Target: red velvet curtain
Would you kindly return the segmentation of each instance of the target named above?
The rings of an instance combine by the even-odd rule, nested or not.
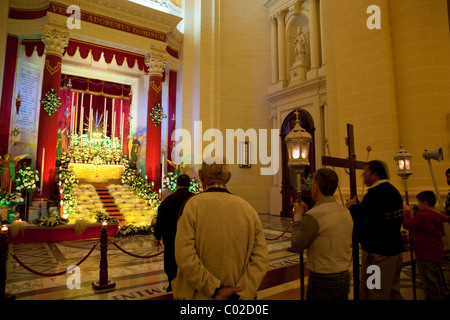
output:
[[[13,100],[14,79],[16,68],[16,60],[18,48],[18,37],[14,36],[8,35],[6,43],[5,58],[3,77],[3,84],[0,111],[0,155],[3,155],[8,152],[8,146],[10,130],[10,124]]]

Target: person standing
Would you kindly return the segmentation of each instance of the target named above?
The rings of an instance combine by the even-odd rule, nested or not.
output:
[[[338,177],[334,171],[325,167],[316,171],[313,177],[311,189],[311,196],[315,204],[310,210],[304,202],[294,203],[294,220],[291,243],[294,252],[300,252],[307,249],[307,267],[310,274],[308,281],[307,294],[307,300],[347,300],[350,289],[350,274],[348,270],[350,266],[352,251],[351,247],[352,237],[353,221],[349,210],[335,200],[333,196],[338,185]]]
[[[363,174],[364,184],[368,186],[368,190],[359,206],[356,197],[347,200],[346,206],[349,208],[355,223],[356,235],[362,247],[361,268],[360,300],[402,300],[400,289],[400,275],[402,267],[402,253],[404,249],[402,240],[401,229],[404,213],[402,197],[399,192],[389,181],[389,177],[386,165],[382,161],[372,160],[365,166]],[[367,284],[373,279],[374,270],[379,270],[378,278],[380,286]]]
[[[432,191],[422,191],[417,196],[419,212],[411,218],[411,210],[409,206],[405,207],[405,213],[403,223],[404,228],[411,231],[414,251],[416,258],[419,277],[423,285],[425,296],[425,300],[445,300],[444,287],[444,282],[442,269],[442,265],[445,255],[443,238],[444,234],[443,223],[448,223],[450,219],[441,214],[435,209],[436,197]]]
[[[175,238],[179,213],[186,200],[193,196],[193,193],[189,192],[190,181],[190,177],[185,174],[178,175],[177,182],[176,191],[163,200],[158,209],[158,213],[155,226],[154,235],[156,240],[156,244],[160,245],[162,240],[164,247],[164,270],[168,278],[169,285],[166,291],[171,292],[172,291],[171,282],[177,275],[177,266],[175,258]]]
[[[231,177],[228,166],[225,161],[221,163],[204,162],[198,172],[205,191],[192,197],[186,202],[178,223],[175,244],[175,255],[178,266],[178,273],[176,279],[172,281],[174,299],[195,300],[228,300],[241,299],[246,300],[255,299],[258,288],[267,271],[269,260],[265,237],[260,219],[257,213],[251,205],[243,199],[230,193],[226,186]]]

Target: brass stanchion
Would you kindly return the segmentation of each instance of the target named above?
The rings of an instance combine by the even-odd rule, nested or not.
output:
[[[6,264],[8,252],[9,243],[8,242],[8,228],[5,224],[1,227],[0,240],[0,300],[15,300],[15,295],[6,294]]]
[[[106,291],[115,290],[116,284],[108,279],[108,269],[107,254],[108,238],[107,229],[107,225],[106,221],[103,221],[102,226],[100,238],[100,250],[101,254],[100,258],[100,262],[99,281],[91,283],[95,291],[102,291],[102,292]]]

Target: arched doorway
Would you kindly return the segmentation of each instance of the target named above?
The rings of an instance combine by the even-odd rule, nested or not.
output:
[[[284,141],[286,136],[292,129],[294,127],[296,118],[295,110],[287,115],[283,122],[280,135],[282,150],[282,188],[281,192],[282,196],[282,210],[280,215],[284,217],[292,217],[292,212],[293,203],[297,198],[297,187],[296,172],[288,166],[288,153],[286,145]],[[310,114],[306,110],[299,109],[299,118],[301,127],[311,134],[312,140],[310,145],[309,158],[310,167],[305,168],[304,173],[302,176],[302,199],[311,207],[311,201],[309,181],[315,169],[315,131],[314,122]]]

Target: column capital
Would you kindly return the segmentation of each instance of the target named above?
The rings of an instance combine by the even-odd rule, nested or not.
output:
[[[62,56],[66,47],[68,46],[69,38],[70,33],[63,28],[53,25],[49,24],[45,24],[42,35],[42,40],[45,45],[46,54],[53,54],[57,55]]]
[[[286,11],[284,10],[280,10],[275,13],[275,17],[279,23],[279,21],[284,21],[286,15]]]
[[[160,75],[162,76],[164,69],[168,62],[167,56],[168,55],[163,52],[154,50],[155,51],[151,51],[146,54],[144,60],[145,64],[149,67],[149,71],[150,75]]]

